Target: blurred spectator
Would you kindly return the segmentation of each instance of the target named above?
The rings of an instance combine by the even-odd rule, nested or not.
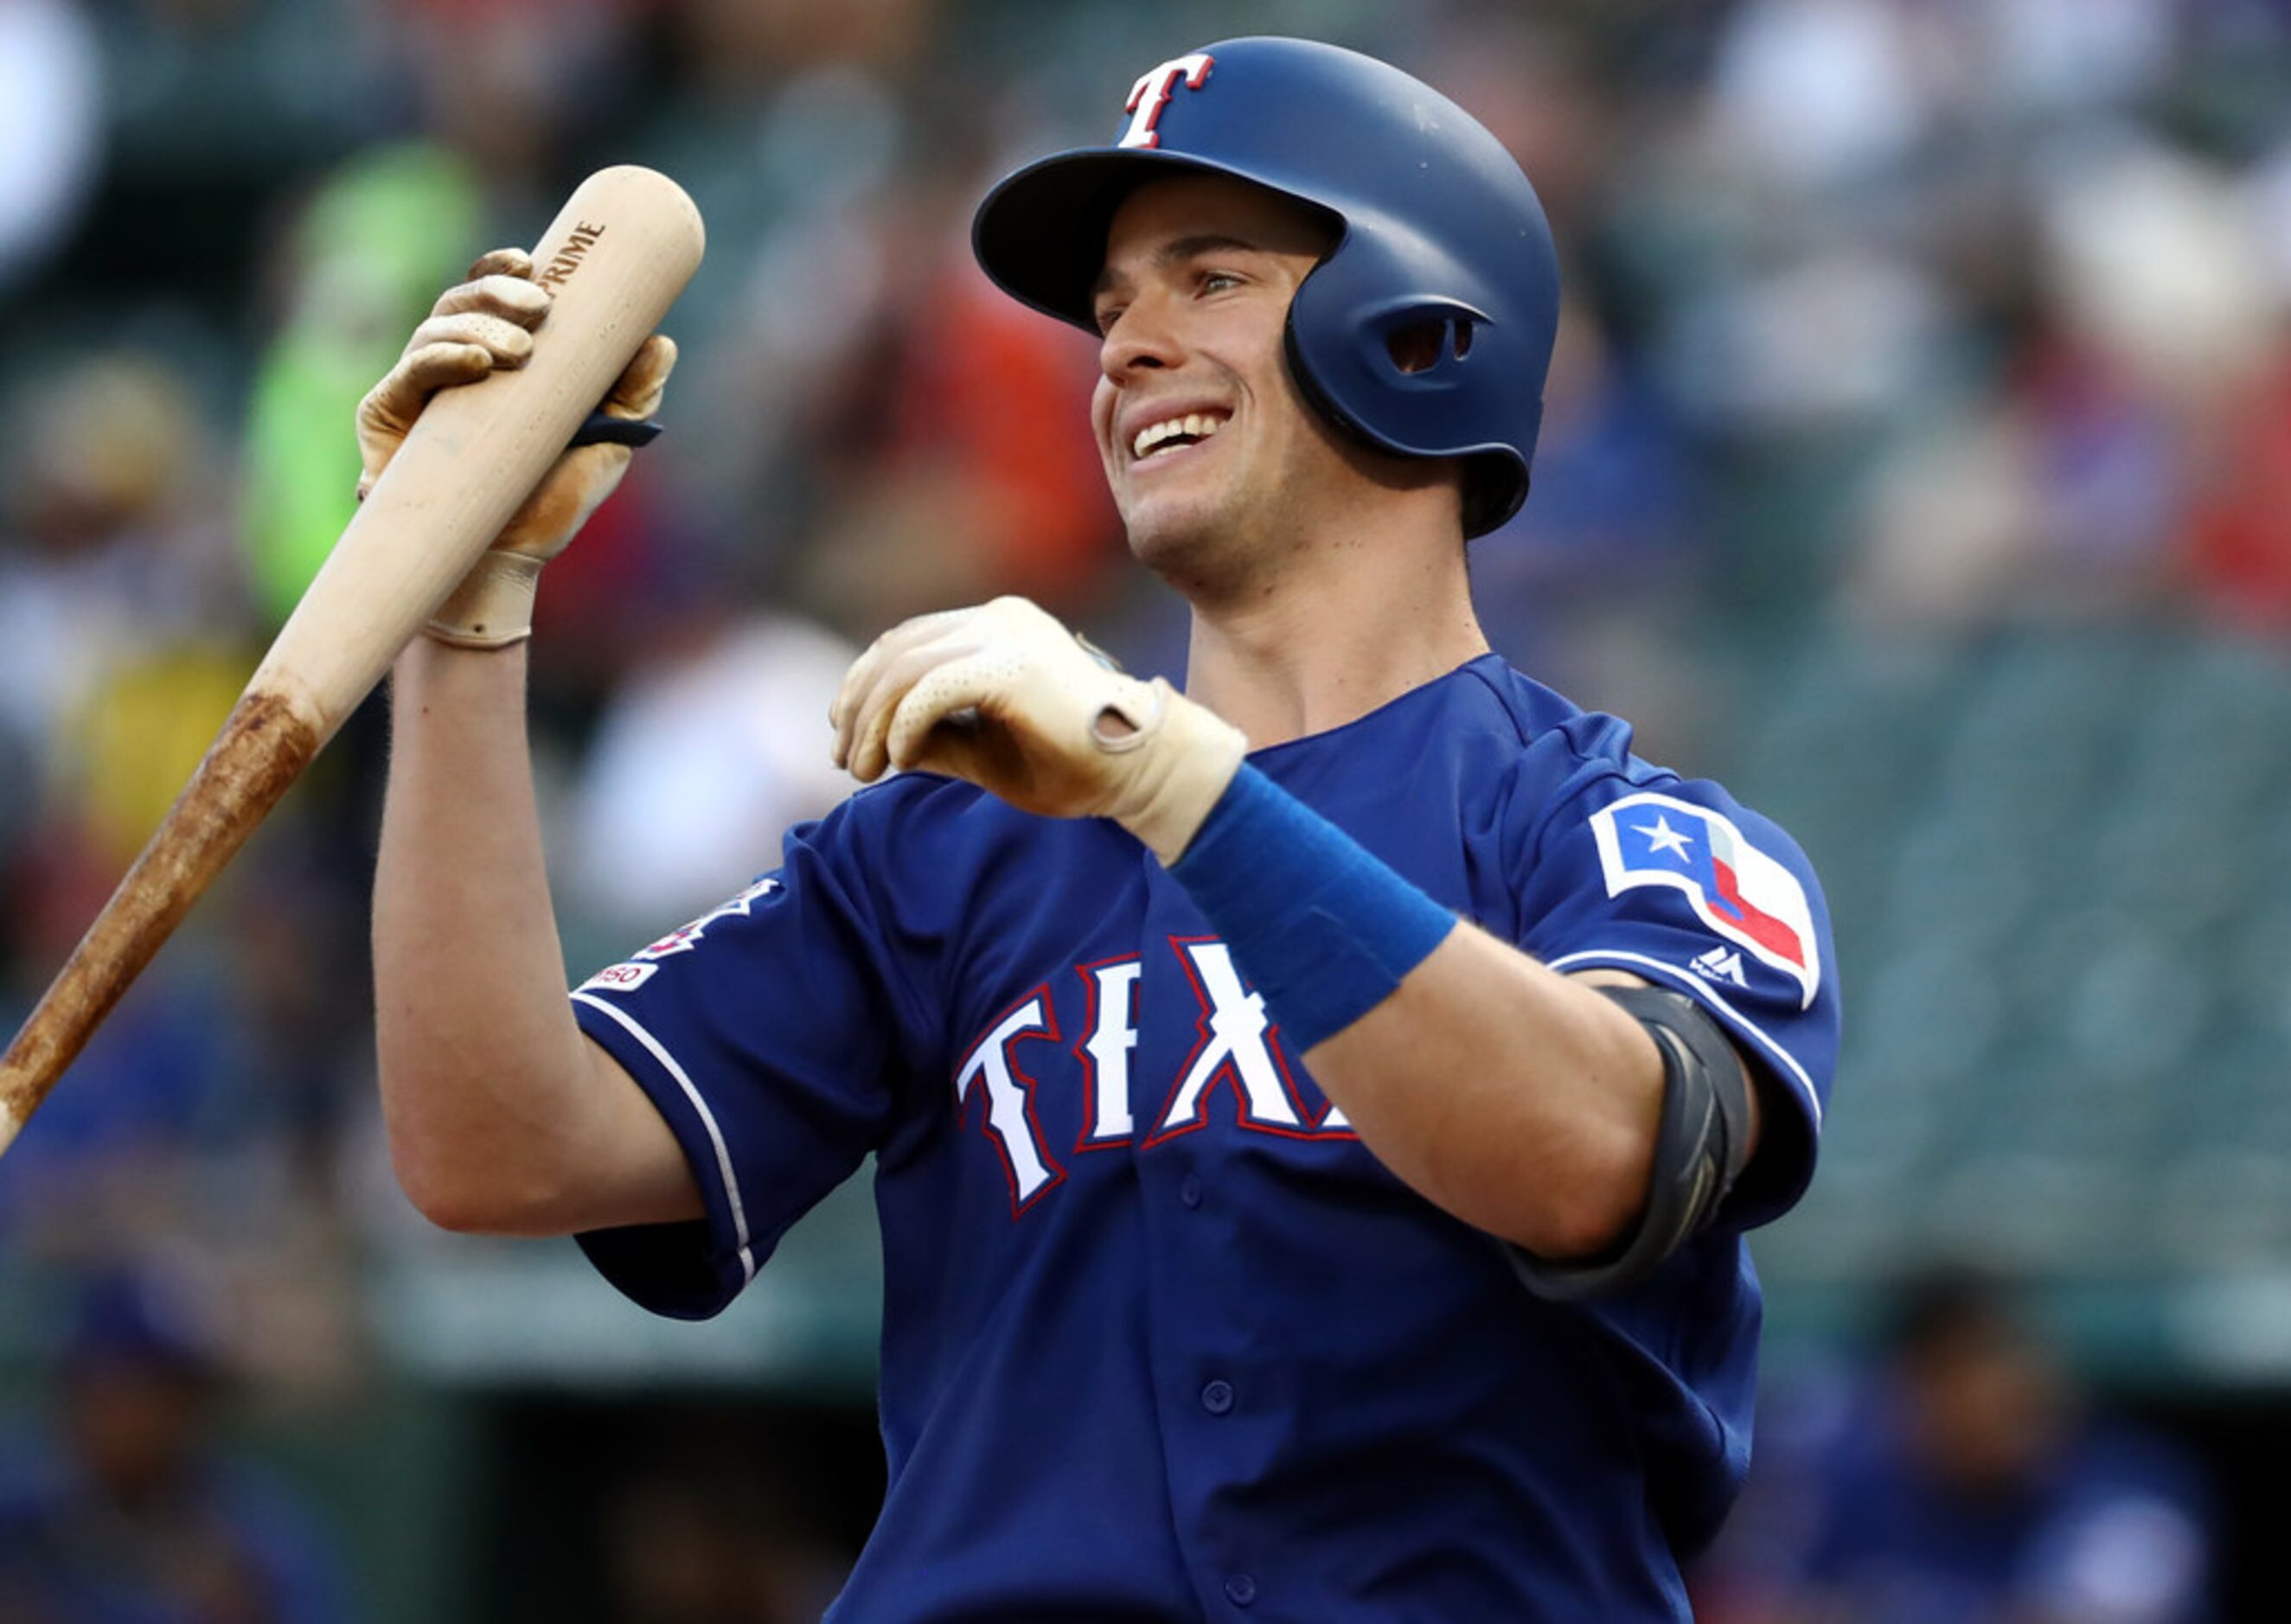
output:
[[[737,376],[717,383],[703,357],[700,383],[721,412],[711,444],[726,450],[713,478],[738,478],[721,504],[744,527],[769,516],[763,544],[783,557],[778,576],[844,632],[870,637],[902,615],[1002,591],[1025,592],[1071,612],[1098,599],[1121,555],[1087,416],[1096,351],[1086,339],[1000,298],[972,263],[967,243],[968,206],[985,181],[942,151],[920,173],[830,212],[807,211],[767,238],[734,323]]]
[[[942,6],[939,0],[784,0],[765,7],[738,0],[683,0],[676,20],[695,73],[705,83],[754,91],[827,63],[856,65],[892,76],[902,74],[921,58]]]
[[[279,331],[256,363],[246,434],[244,544],[263,612],[273,624],[284,623],[353,512],[360,462],[350,425],[359,398],[394,359],[442,286],[456,279],[470,260],[484,221],[476,179],[467,164],[439,146],[418,143],[369,149],[329,173],[298,211],[274,274],[286,309]]]
[[[2190,519],[2187,555],[2208,607],[2228,625],[2279,637],[2291,632],[2291,342],[2278,347],[2270,374],[2232,398],[2232,415],[2220,424],[2206,471],[2210,476]]]
[[[1912,9],[1886,0],[1753,0],[1736,12],[1724,36],[1712,78],[1717,131],[1767,177],[1809,189],[1847,185],[1902,161],[1925,133],[1936,85],[1931,42]]]
[[[830,760],[825,717],[856,647],[796,616],[766,614],[719,623],[660,648],[638,665],[607,704],[574,798],[562,895],[593,915],[601,952],[615,954],[719,903],[777,861],[780,833],[794,824],[823,814],[850,791],[851,782]]]
[[[396,0],[379,8],[375,44],[382,52],[406,53],[422,125],[482,174],[497,197],[548,215],[547,190],[554,159],[564,145],[611,119],[623,77],[633,68],[636,55],[626,36],[626,14],[637,7],[622,0]]]
[[[213,1306],[193,1294],[185,1277],[145,1267],[106,1275],[89,1287],[58,1365],[58,1406],[44,1435],[20,1442],[0,1457],[0,1615],[13,1624],[332,1624],[349,1619],[332,1556],[302,1507],[229,1458],[216,1438],[216,1407],[222,1395]]]
[[[2093,1416],[2056,1355],[2016,1312],[1998,1282],[1950,1270],[1912,1282],[1898,1296],[1881,1361],[1864,1388],[1761,1431],[1784,1446],[1760,1459],[1743,1507],[1707,1566],[1699,1613],[1715,1624],[2200,1624],[2212,1617],[2213,1512],[2207,1486],[2190,1461],[2159,1440]]]
[[[1492,645],[1547,674],[1545,679],[1583,703],[1633,718],[1646,753],[1670,762],[1692,745],[1709,720],[1697,676],[1678,655],[1680,627],[1692,620],[1708,592],[1708,541],[1692,526],[1695,473],[1668,403],[1631,367],[1592,318],[1572,308],[1562,313],[1547,390],[1531,502],[1507,525],[1474,543],[1475,598]]]
[[[0,730],[30,770],[0,792],[0,799],[20,798],[20,840],[0,857],[0,880],[14,922],[6,946],[52,970],[145,838],[206,746],[244,676],[240,579],[219,511],[215,455],[189,387],[167,366],[132,352],[86,355],[20,383],[8,405],[10,478],[0,523]]]
[[[99,819],[116,810],[131,821],[139,808],[102,802],[101,773],[73,727],[100,708],[109,687],[133,666],[182,650],[229,644],[239,630],[240,581],[221,517],[215,453],[186,381],[156,358],[122,351],[81,355],[18,382],[5,413],[10,478],[0,519],[0,728],[14,729],[44,761],[44,780],[52,791],[75,780],[92,787]]]
[[[52,252],[86,202],[96,173],[102,110],[95,39],[76,0],[0,0],[0,292]]]
[[[623,1487],[605,1510],[605,1554],[615,1604],[614,1624],[809,1624],[822,1614],[840,1588],[849,1566],[799,1532],[803,1520],[788,1499],[767,1488],[756,1470],[721,1460],[701,1466],[686,1463],[658,1467]]]
[[[20,767],[0,787],[16,837],[0,855],[8,930],[0,939],[0,1002],[19,1010],[57,969],[199,760],[252,665],[246,581],[225,520],[230,459],[190,383],[156,357],[125,350],[77,355],[20,380],[8,405],[6,501],[0,528],[0,750]],[[284,875],[300,805],[282,816],[91,1044],[71,1080],[17,1145],[0,1185],[0,1235],[17,1254],[79,1260],[134,1248],[153,1234],[178,1235],[270,1282],[259,1312],[326,1320],[322,1333],[276,1339],[272,1373],[329,1379],[349,1359],[340,1284],[309,1313],[310,1282],[341,1280],[323,1213],[334,1107],[363,1077],[345,1078],[340,1051],[358,1034],[342,1005],[362,977],[334,962],[358,938],[356,888],[338,852],[318,875]]]

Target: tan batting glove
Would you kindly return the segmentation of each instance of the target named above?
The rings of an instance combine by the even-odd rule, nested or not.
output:
[[[1041,608],[1022,597],[1003,597],[980,607],[919,617],[888,631],[854,663],[831,711],[836,763],[869,783],[892,767],[942,772],[977,784],[1024,810],[1053,817],[1111,817],[1148,846],[1166,866],[1178,860],[1242,763],[1248,743],[1240,731],[1157,679],[1149,683],[1129,676]]]
[[[447,290],[413,334],[398,361],[363,399],[357,412],[357,431],[364,468],[357,492],[361,502],[382,474],[431,395],[525,364],[551,303],[550,291],[533,281],[533,261],[524,249],[490,251],[471,266],[470,280]],[[470,648],[499,648],[529,638],[534,599],[542,567],[565,549],[582,526],[619,484],[633,454],[629,446],[609,443],[582,446],[567,451],[423,629],[434,639]],[[646,340],[600,407],[611,416],[640,421],[656,411],[678,355],[673,342],[657,333]]]

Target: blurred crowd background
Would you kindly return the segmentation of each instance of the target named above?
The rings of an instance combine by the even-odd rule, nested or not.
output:
[[[1174,667],[1183,614],[1126,563],[1083,421],[1093,347],[994,294],[968,259],[969,209],[1003,167],[1112,131],[1138,71],[1240,31],[1308,33],[1386,54],[1455,94],[1516,151],[1555,218],[1568,298],[1531,500],[1474,552],[1482,612],[1499,650],[1535,676],[1639,722],[1643,754],[1727,782],[1801,837],[1829,888],[1849,1015],[1823,1170],[1806,1206],[1756,1243],[1772,1307],[1760,1459],[1742,1515],[1695,1577],[1705,1616],[1738,1624],[2148,1621],[2273,1617],[2269,1508],[2291,1427],[2291,10],[2276,0],[0,0],[0,1011],[12,1029],[141,844],[351,509],[351,409],[438,291],[486,246],[529,240],[588,169],[634,160],[677,176],[709,220],[710,257],[670,325],[684,349],[661,440],[545,585],[535,653],[535,735],[569,961],[582,975],[730,894],[774,859],[779,829],[839,798],[820,716],[851,648],[900,616],[1005,590],[1035,595],[1141,668]],[[866,1530],[881,1475],[870,1404],[876,1274],[864,1189],[832,1200],[724,1320],[700,1329],[647,1322],[559,1244],[494,1244],[429,1234],[392,1186],[377,1134],[364,940],[384,729],[370,705],[133,993],[0,1170],[0,1612],[12,1624],[550,1620],[752,1624],[814,1618]]]

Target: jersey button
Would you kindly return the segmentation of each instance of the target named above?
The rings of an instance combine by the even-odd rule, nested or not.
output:
[[[1187,1209],[1194,1209],[1200,1207],[1202,1198],[1202,1186],[1197,1176],[1188,1173],[1182,1178],[1178,1189],[1179,1199]]]
[[[1201,1392],[1201,1401],[1206,1411],[1214,1415],[1224,1415],[1233,1409],[1235,1397],[1234,1391],[1230,1384],[1221,1379],[1214,1379],[1206,1384]]]
[[[1237,1607],[1250,1607],[1257,1598],[1258,1586],[1253,1577],[1246,1573],[1236,1573],[1227,1577],[1224,1583],[1224,1590],[1229,1600]]]

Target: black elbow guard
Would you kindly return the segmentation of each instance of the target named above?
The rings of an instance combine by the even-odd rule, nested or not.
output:
[[[1608,1255],[1587,1261],[1550,1263],[1513,1247],[1508,1250],[1523,1281],[1538,1296],[1558,1300],[1578,1300],[1622,1290],[1644,1280],[1708,1224],[1742,1171],[1749,1154],[1749,1080],[1732,1044],[1703,1008],[1684,994],[1648,985],[1601,985],[1593,989],[1622,1007],[1650,1031],[1663,1061],[1665,1089],[1646,1208],[1636,1232]]]

